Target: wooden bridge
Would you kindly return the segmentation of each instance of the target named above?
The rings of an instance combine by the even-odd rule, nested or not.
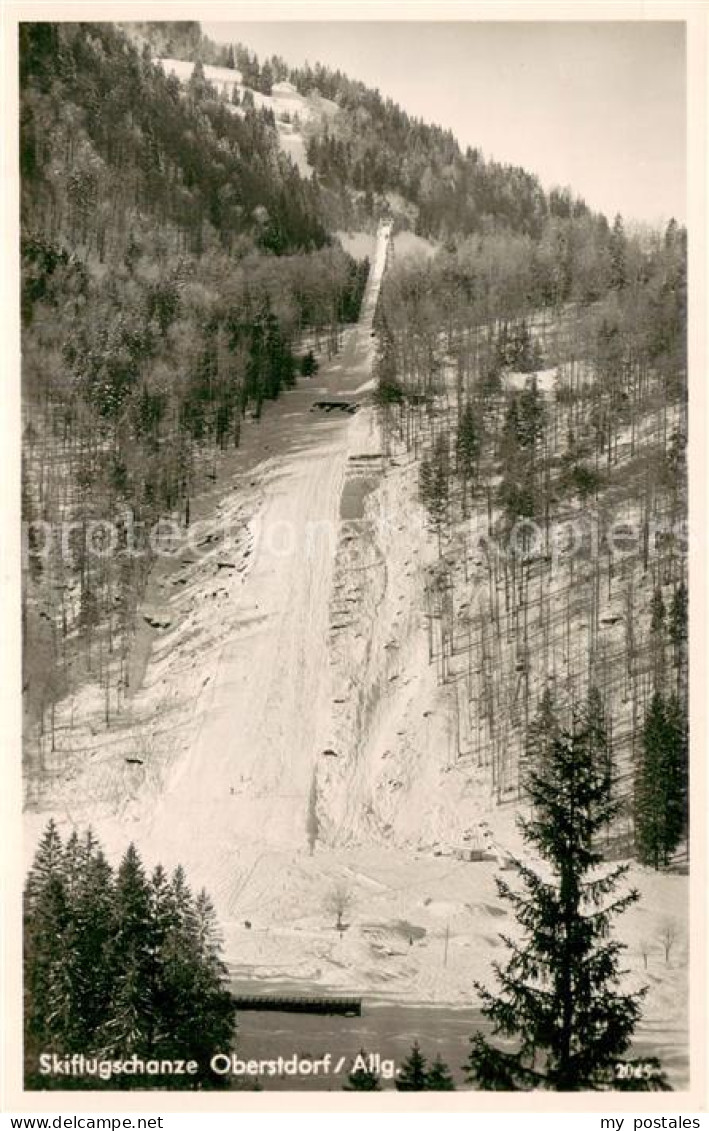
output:
[[[234,1000],[237,1010],[245,1011],[264,1012],[272,1011],[294,1013],[308,1013],[334,1015],[361,1016],[361,997],[314,997],[267,995],[236,995]]]

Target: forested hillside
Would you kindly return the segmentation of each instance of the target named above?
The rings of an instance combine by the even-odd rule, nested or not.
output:
[[[63,238],[98,254],[99,261],[125,251],[130,241],[128,220],[135,209],[151,215],[154,226],[175,231],[162,250],[198,252],[216,242],[227,251],[238,250],[240,237],[250,237],[255,245],[281,254],[322,247],[329,241],[317,211],[317,197],[312,188],[276,151],[270,115],[248,106],[238,114],[218,100],[198,72],[183,99],[178,81],[153,63],[149,47],[141,52],[113,25],[23,25],[21,49],[22,115],[21,169],[24,193],[24,216],[29,224],[40,217],[47,236]],[[108,185],[111,170],[122,172],[120,180]]]
[[[686,234],[673,220],[662,233],[636,232],[593,212],[567,189],[544,191],[534,174],[461,148],[450,131],[414,118],[378,92],[326,66],[291,68],[278,56],[260,60],[243,44],[212,44],[195,23],[129,24],[25,24],[21,33],[22,278],[25,520],[74,523],[67,552],[31,536],[23,611],[31,757],[54,747],[53,707],[69,688],[90,677],[105,691],[105,726],[123,708],[136,611],[151,567],[151,554],[89,554],[86,539],[102,521],[116,524],[124,550],[129,512],[137,526],[168,516],[188,526],[191,501],[206,476],[217,476],[219,455],[239,444],[244,422],[340,348],[342,326],[358,317],[369,265],[347,256],[333,232],[372,230],[384,216],[430,240],[437,250],[429,261],[403,260],[389,267],[378,312],[377,403],[387,455],[408,457],[435,554],[421,586],[430,662],[447,697],[458,757],[489,772],[498,803],[523,796],[525,759],[539,756],[539,733],[587,702],[598,725],[599,743],[625,802],[623,836],[632,835],[640,858],[656,865],[671,860],[687,829],[687,686],[686,487]],[[284,135],[302,146],[301,166],[284,151]]]
[[[545,763],[553,737],[583,709],[592,720],[593,756],[605,762],[619,808],[607,843],[656,867],[670,863],[686,835],[688,813],[686,435],[686,235],[673,220],[663,233],[628,235],[619,217],[610,231],[601,221],[584,216],[549,221],[539,240],[505,233],[469,238],[425,263],[404,263],[390,270],[381,298],[377,401],[391,455],[406,453],[428,526],[431,553],[421,581],[429,638],[429,656],[452,721],[456,764],[485,770],[498,804],[522,800],[529,771]]]
[[[351,259],[327,234],[320,218],[316,189],[278,149],[271,114],[251,106],[235,112],[198,73],[185,89],[112,24],[23,24],[21,31],[21,112],[23,385],[25,420],[23,507],[26,522],[75,522],[69,557],[56,545],[42,555],[37,535],[30,536],[30,568],[24,603],[26,686],[32,724],[51,731],[52,704],[77,680],[90,673],[106,685],[106,721],[120,704],[135,612],[150,565],[150,547],[102,560],[86,552],[86,532],[92,521],[125,524],[126,507],[138,526],[177,512],[185,523],[206,455],[238,444],[243,417],[249,407],[258,417],[263,403],[315,368],[312,349],[337,350],[341,324],[356,318],[369,264]]]
[[[583,200],[564,187],[545,192],[533,172],[488,158],[477,148],[462,150],[451,131],[412,116],[377,90],[321,63],[292,68],[278,55],[260,59],[243,44],[217,44],[196,34],[194,25],[143,24],[127,25],[136,40],[150,45],[154,54],[236,70],[247,89],[270,97],[276,84],[289,83],[304,97],[315,93],[338,107],[336,116],[306,130],[307,155],[319,193],[321,215],[335,225],[361,223],[383,207],[394,212],[400,225],[414,228],[417,233],[443,241],[476,232],[502,229],[539,237],[547,219],[587,216],[590,212]]]

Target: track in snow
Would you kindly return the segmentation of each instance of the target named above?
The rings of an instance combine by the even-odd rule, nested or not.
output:
[[[194,882],[207,884],[221,911],[232,914],[236,897],[266,848],[277,852],[305,846],[308,797],[316,760],[327,743],[329,722],[327,635],[328,615],[341,496],[348,453],[347,417],[339,425],[320,426],[314,417],[311,444],[276,458],[264,486],[264,502],[256,523],[252,566],[238,597],[243,609],[244,628],[223,647],[209,694],[200,702],[195,741],[177,765],[151,815],[144,835],[152,853],[168,862],[182,860]],[[384,224],[378,231],[375,255],[359,322],[338,362],[337,391],[352,392],[370,375],[373,353],[372,322],[386,260],[390,228]]]

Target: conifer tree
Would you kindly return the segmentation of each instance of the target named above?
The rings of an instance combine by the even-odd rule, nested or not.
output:
[[[609,797],[612,795],[613,781],[612,753],[610,747],[606,714],[602,696],[598,688],[593,686],[589,689],[586,710],[586,720],[588,735],[588,745],[589,755],[600,772],[606,774],[608,779]]]
[[[72,902],[72,927],[70,943],[67,947],[67,960],[73,962],[75,969],[75,1009],[82,1021],[85,1048],[92,1048],[109,1012],[115,974],[110,959],[113,938],[114,916],[114,881],[113,872],[90,831],[82,841],[82,857],[79,876]]]
[[[670,783],[667,802],[667,830],[666,837],[668,853],[674,852],[682,837],[688,833],[689,807],[689,733],[686,706],[677,694],[673,694],[668,701],[666,712],[669,740],[666,755],[665,771]]]
[[[158,986],[160,1011],[163,1029],[170,1034],[170,1041],[176,1047],[184,1048],[188,1046],[193,1034],[192,1010],[196,994],[197,917],[193,898],[186,881],[184,870],[179,865],[168,883],[162,869],[156,869],[152,879],[153,916],[160,946],[160,961]]]
[[[377,1073],[367,1067],[368,1061],[367,1055],[363,1049],[359,1053],[358,1061],[353,1061],[353,1066],[348,1076],[348,1082],[343,1086],[343,1091],[381,1091],[380,1078]]]
[[[55,823],[51,818],[40,842],[32,865],[28,874],[25,889],[25,903],[27,911],[32,912],[37,906],[46,885],[50,878],[61,877],[63,871],[64,857],[63,845]]]
[[[480,440],[473,404],[468,400],[463,410],[458,426],[456,441],[456,470],[462,482],[464,508],[467,504],[467,493],[469,488],[473,492],[475,482],[480,451]]]
[[[113,891],[111,870],[97,849],[96,840],[90,832],[81,840],[75,830],[71,835],[65,847],[62,869],[63,877],[62,896],[64,911],[60,954],[55,963],[48,992],[47,1025],[54,1035],[61,1033],[65,1052],[82,1051],[92,1046],[99,1028],[107,1013],[115,974],[106,955],[112,936],[113,914]]]
[[[439,550],[441,549],[441,538],[448,514],[449,484],[449,458],[447,437],[441,433],[435,443],[431,458],[423,460],[420,467],[419,484],[421,499],[427,509],[432,525],[438,536]]]
[[[521,446],[534,452],[537,444],[543,433],[545,416],[542,398],[538,388],[536,377],[532,376],[527,381],[519,397],[518,418],[518,435]]]
[[[522,773],[522,783],[525,784],[527,772],[541,772],[551,756],[554,740],[559,731],[559,724],[556,716],[554,700],[550,687],[546,687],[539,701],[538,707],[534,717],[531,721],[527,731],[524,751]]]
[[[651,700],[643,727],[641,749],[636,767],[634,796],[635,838],[638,857],[643,863],[651,863],[657,870],[663,857],[664,825],[662,774],[661,766],[667,733],[664,703],[661,695],[657,690]]]
[[[397,363],[392,340],[387,328],[383,325],[380,335],[380,346],[375,365],[375,371],[377,382],[374,394],[374,400],[377,405],[384,408],[393,405],[401,405],[404,400],[404,388],[397,371]]]
[[[625,287],[627,278],[626,256],[627,252],[627,245],[622,217],[618,213],[615,218],[610,237],[610,244],[609,248],[611,265],[610,274],[610,285],[613,289],[621,290]]]
[[[71,1008],[69,989],[64,979],[65,955],[64,945],[70,920],[65,881],[58,875],[52,873],[38,893],[26,918],[24,936],[25,1031],[28,1047],[59,1052],[72,1035]]]
[[[674,695],[668,704],[657,690],[651,700],[643,727],[641,748],[636,766],[634,800],[636,848],[639,860],[657,869],[667,863],[680,842],[686,823],[687,793],[687,733],[685,713],[680,702]]]
[[[422,1055],[418,1041],[414,1041],[410,1053],[401,1066],[394,1085],[398,1091],[421,1091],[427,1088],[427,1063],[425,1057]]]
[[[135,846],[129,846],[115,878],[94,836],[89,832],[82,839],[73,833],[64,849],[52,822],[42,838],[25,890],[25,1045],[28,1080],[45,1085],[35,1072],[38,1051],[74,1052],[195,1059],[201,1071],[190,1079],[189,1087],[224,1087],[224,1080],[214,1076],[208,1066],[212,1050],[231,1048],[235,1027],[234,1002],[226,987],[227,971],[221,959],[221,941],[211,900],[203,890],[194,900],[180,867],[170,881],[159,865],[148,882]],[[183,1087],[183,1081],[166,1077],[162,1087]],[[137,1078],[131,1086],[143,1086]]]
[[[149,892],[151,951],[147,974],[149,980],[151,1001],[154,1014],[154,1037],[156,1042],[166,1053],[169,1048],[174,1056],[180,1055],[177,1050],[182,1046],[183,1033],[180,1025],[183,988],[173,961],[175,937],[181,928],[170,883],[164,868],[159,864],[154,870],[150,880]]]
[[[308,805],[306,821],[306,832],[310,855],[314,853],[319,833],[319,825],[317,812],[318,798],[317,774],[314,768],[312,776],[308,800]]]
[[[448,1067],[443,1061],[438,1053],[426,1075],[426,1090],[452,1091],[455,1090],[455,1083]]]
[[[521,446],[522,429],[520,408],[518,395],[514,391],[506,398],[505,413],[500,440],[500,446],[503,463],[511,470],[516,469],[519,459],[519,450]]]
[[[209,1061],[215,1049],[230,1049],[235,1035],[235,1013],[233,999],[226,987],[227,969],[221,958],[222,943],[212,902],[205,890],[201,890],[196,898],[194,908],[195,933],[194,938],[195,951],[187,971],[189,988],[186,1012],[192,1015],[186,1019],[188,1030],[184,1035],[182,1047],[200,1066],[199,1080],[203,1086],[224,1086],[223,1078],[213,1074],[209,1067]]]
[[[318,370],[319,366],[312,349],[310,349],[301,360],[300,366],[302,375],[306,377],[312,377]]]
[[[83,846],[80,842],[77,831],[73,830],[65,846],[62,863],[62,869],[66,883],[69,899],[75,893],[80,878],[83,853]]]
[[[651,603],[651,614],[650,633],[652,652],[654,689],[661,692],[664,690],[665,659],[665,634],[666,612],[661,589],[657,587],[654,591]]]
[[[669,632],[674,654],[674,663],[676,671],[677,693],[681,693],[686,681],[687,646],[688,638],[688,599],[687,588],[684,582],[680,582],[673,595],[670,609],[669,622]]]
[[[111,1013],[104,1026],[104,1036],[109,1048],[122,1056],[151,1054],[154,1048],[155,1030],[155,1017],[153,992],[153,966],[154,944],[151,928],[150,890],[135,846],[131,844],[124,855],[118,870],[116,882],[112,946],[110,952],[110,961],[116,974]]]
[[[84,1045],[85,1032],[84,1021],[78,1010],[77,970],[76,956],[71,954],[72,932],[72,917],[65,884],[53,878],[49,883],[43,903],[42,917],[49,959],[46,969],[46,975],[43,1022],[53,1050],[59,1052],[79,1051]]]
[[[47,1019],[52,1008],[51,999],[52,988],[56,983],[56,968],[63,961],[62,939],[68,923],[67,893],[63,873],[64,855],[62,842],[54,821],[50,820],[41,840],[27,878],[24,894],[24,975],[26,1052],[38,1047],[47,1046],[52,1034]]]
[[[502,937],[511,955],[506,967],[494,964],[500,987],[498,995],[476,983],[494,1034],[515,1042],[511,1051],[495,1047],[479,1033],[474,1036],[466,1070],[467,1079],[478,1088],[496,1090],[550,1089],[560,1091],[599,1090],[614,1087],[613,1066],[628,1048],[639,1017],[642,993],[624,994],[617,989],[621,944],[609,938],[613,919],[638,898],[636,891],[615,897],[617,885],[628,869],[623,864],[599,876],[602,856],[595,846],[600,831],[618,809],[611,799],[607,772],[590,757],[588,719],[576,716],[571,727],[555,735],[548,760],[529,774],[528,787],[533,804],[533,818],[519,821],[525,842],[540,858],[540,866],[514,861],[523,890],[513,890],[502,878],[497,881],[500,896],[512,904],[523,934],[520,942]]]

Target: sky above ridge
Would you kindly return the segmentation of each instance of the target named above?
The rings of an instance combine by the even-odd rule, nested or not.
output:
[[[218,42],[242,42],[260,56],[279,54],[291,65],[321,62],[379,89],[411,114],[451,129],[461,144],[480,147],[486,156],[521,166],[538,175],[544,187],[568,185],[594,209],[652,223],[686,219],[686,97],[684,24],[677,22],[475,22],[333,21],[202,22],[203,32]]]

